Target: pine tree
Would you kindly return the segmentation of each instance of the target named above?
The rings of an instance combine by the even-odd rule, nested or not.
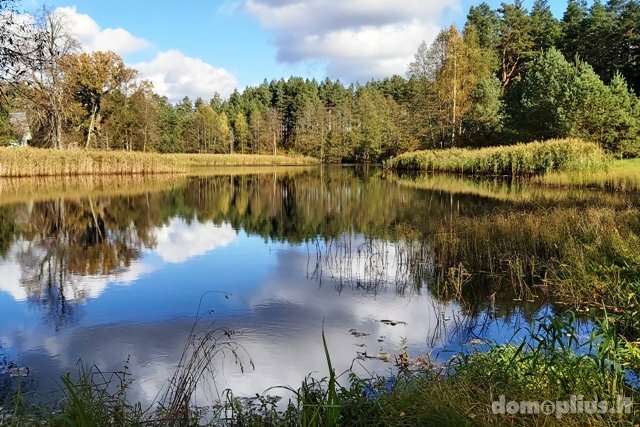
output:
[[[553,48],[547,51],[539,53],[532,63],[530,68],[517,88],[520,99],[515,111],[513,111],[512,124],[519,131],[520,137],[524,140],[541,140],[568,136],[572,130],[572,124],[571,107],[574,101],[574,83],[577,77],[575,68],[564,57],[561,52]]]
[[[566,58],[572,61],[578,56],[583,56],[586,50],[583,38],[585,32],[587,12],[586,0],[569,0],[562,21],[562,35],[560,44],[560,48]]]
[[[487,3],[484,2],[477,6],[471,6],[467,17],[467,21],[465,25],[465,31],[470,26],[474,26],[477,32],[480,47],[494,51],[498,45],[499,41],[499,37],[500,18],[497,12],[490,7]]]
[[[499,30],[500,37],[498,47],[500,55],[500,80],[505,89],[514,81],[519,79],[521,74],[525,69],[528,62],[534,55],[533,49],[534,45],[531,33],[531,20],[522,4],[522,0],[517,0],[512,4],[503,3],[499,11],[501,18],[501,22]]]
[[[570,110],[572,126],[570,135],[601,143],[607,150],[616,151],[615,137],[610,126],[610,113],[616,109],[610,90],[589,64],[581,60],[577,64],[577,76],[574,82],[574,93],[573,102],[568,109]]]
[[[467,145],[476,146],[482,146],[497,145],[500,140],[501,134],[504,124],[504,103],[502,99],[502,88],[499,80],[494,77],[481,79],[477,84],[471,94],[471,107],[468,113],[464,119],[465,135],[465,141]]]
[[[561,28],[560,23],[553,15],[549,5],[548,0],[535,0],[532,7],[531,14],[531,33],[533,41],[533,47],[535,51],[547,50],[557,45],[561,35]]]
[[[582,38],[589,49],[584,49],[582,59],[588,62],[605,82],[610,82],[615,73],[616,61],[616,51],[613,44],[616,40],[615,33],[615,15],[608,10],[599,0],[596,0],[593,4],[585,21],[585,30]]]
[[[635,90],[636,94],[640,93],[640,2],[634,1],[609,0],[607,4],[607,10],[615,16],[615,22],[613,30],[613,36],[609,47],[613,52],[613,58],[614,68],[622,74],[630,86]]]
[[[629,89],[626,81],[620,73],[616,73],[613,78],[609,86],[612,99],[611,104],[612,108],[606,115],[610,121],[607,127],[607,137],[606,141],[611,151],[622,156],[633,156],[635,157],[640,155],[640,103],[638,99]]]

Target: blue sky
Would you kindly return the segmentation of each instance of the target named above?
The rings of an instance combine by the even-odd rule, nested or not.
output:
[[[270,79],[298,75],[320,79],[327,76],[345,81],[363,81],[397,73],[402,75],[419,42],[433,39],[440,29],[452,23],[463,25],[468,8],[480,1],[462,0],[194,0],[180,2],[165,0],[47,0],[46,4],[64,11],[78,33],[85,50],[114,50],[123,56],[129,64],[139,69],[142,76],[153,81],[157,91],[175,101],[185,95],[209,98],[216,91],[226,96],[236,87],[241,88]],[[566,4],[565,0],[551,0],[554,14],[561,16]],[[42,0],[30,0],[30,6],[42,4]],[[490,5],[497,7],[500,1],[490,0]],[[524,2],[528,7],[533,0]]]

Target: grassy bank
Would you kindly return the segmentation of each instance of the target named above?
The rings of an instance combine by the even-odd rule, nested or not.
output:
[[[395,377],[391,379],[379,377],[362,378],[350,370],[338,375],[331,365],[331,341],[324,340],[328,374],[325,378],[306,377],[299,388],[282,386],[265,393],[274,393],[287,388],[292,394],[287,403],[277,406],[277,400],[267,394],[238,399],[229,389],[224,393],[222,402],[211,402],[213,408],[192,408],[189,403],[196,383],[203,378],[195,371],[184,377],[193,387],[185,394],[167,394],[168,400],[162,399],[149,409],[128,400],[127,394],[135,380],[131,373],[107,374],[89,370],[74,378],[64,375],[61,382],[64,397],[56,408],[30,407],[19,392],[5,408],[3,421],[9,425],[83,425],[108,426],[112,425],[183,426],[197,425],[240,426],[412,426],[417,425],[456,426],[585,426],[636,425],[640,420],[636,405],[617,400],[619,395],[637,404],[638,392],[625,379],[625,372],[638,367],[629,342],[618,336],[607,316],[598,321],[591,335],[578,339],[579,331],[575,317],[570,314],[564,316],[542,317],[527,330],[525,339],[499,344],[480,341],[441,365],[424,356],[413,359],[400,347],[395,358]],[[524,406],[518,413],[506,413],[506,407],[500,408],[501,395],[506,402],[515,401],[555,402],[568,401],[575,395],[582,402],[597,401],[609,403],[610,411],[572,413],[566,406],[559,406],[550,414]],[[221,353],[224,349],[214,343],[210,350]],[[175,386],[175,375],[169,386]]]
[[[166,173],[183,173],[195,168],[226,166],[284,166],[317,164],[317,160],[308,157],[298,156],[249,155],[237,154],[167,154],[113,151],[73,150],[58,150],[25,148],[0,148],[0,177],[51,176],[92,175],[110,174],[124,175]]]
[[[508,146],[492,147],[477,149],[454,148],[441,150],[428,150],[406,153],[390,159],[386,166],[392,169],[403,170],[416,170],[474,175],[500,175],[519,176],[545,174],[555,171],[587,171],[603,169],[607,167],[609,160],[605,153],[597,144],[587,142],[577,139],[561,139]]]
[[[579,187],[611,190],[609,191],[635,192],[640,191],[640,159],[629,159],[627,160],[619,160],[612,162],[611,167],[603,170],[597,170],[586,172],[578,171],[566,172],[554,172],[541,176],[535,177],[533,181],[547,186],[570,187]]]

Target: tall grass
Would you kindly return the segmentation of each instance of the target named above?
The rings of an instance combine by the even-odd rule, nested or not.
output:
[[[547,186],[570,187],[581,187],[610,190],[611,191],[634,192],[640,191],[640,159],[615,160],[609,169],[589,171],[589,172],[576,171],[570,172],[554,172],[543,176],[535,177],[533,181]]]
[[[0,176],[7,177],[40,176],[95,175],[103,174],[124,175],[162,173],[178,173],[187,172],[192,168],[217,166],[282,165],[306,165],[319,163],[314,158],[297,156],[246,155],[240,154],[166,154],[114,151],[72,150],[60,150],[25,148],[0,148]]]
[[[476,149],[454,148],[442,150],[428,150],[406,153],[390,159],[386,166],[392,169],[419,170],[427,171],[456,173],[474,175],[506,175],[515,176],[545,174],[554,171],[577,170],[595,170],[604,168],[609,164],[609,159],[603,150],[596,144],[577,139],[560,139],[542,142]]]
[[[461,266],[472,275],[488,275],[497,287],[512,286],[524,291],[533,286],[543,286],[560,301],[584,306],[605,304],[615,311],[627,310],[640,302],[635,294],[640,268],[640,219],[636,209],[626,208],[587,207],[583,208],[543,208],[521,211],[516,210],[471,217],[455,217],[429,237],[437,265],[444,271]]]

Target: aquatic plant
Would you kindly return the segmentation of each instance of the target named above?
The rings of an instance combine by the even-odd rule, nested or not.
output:
[[[637,281],[637,272],[640,268],[640,224],[636,209],[628,208],[617,209],[602,207],[572,208],[556,207],[520,210],[514,209],[469,217],[457,216],[442,224],[438,230],[425,237],[430,243],[439,270],[445,274],[449,268],[462,266],[472,274],[490,277],[496,289],[514,288],[525,296],[534,287],[543,287],[559,301],[580,306],[600,306],[604,304],[612,311],[624,310],[630,305],[629,296],[634,291],[632,284]],[[473,286],[474,281],[469,281],[466,286]]]

